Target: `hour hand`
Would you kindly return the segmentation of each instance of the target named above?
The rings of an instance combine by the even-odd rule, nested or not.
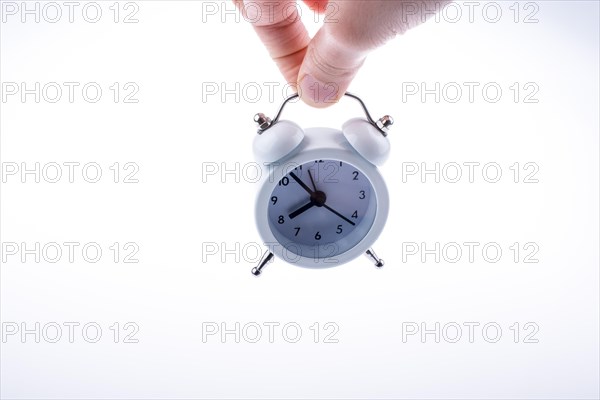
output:
[[[301,207],[295,211],[289,214],[289,218],[292,219],[303,213],[309,209],[316,205],[312,200],[310,202]]]
[[[290,175],[302,188],[310,194],[312,195],[313,193],[313,191],[303,182],[292,172],[291,171]]]

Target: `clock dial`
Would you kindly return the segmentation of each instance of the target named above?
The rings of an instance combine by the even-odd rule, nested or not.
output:
[[[344,252],[356,245],[367,233],[372,225],[375,215],[375,206],[374,191],[370,181],[359,169],[348,163],[335,160],[315,160],[298,166],[292,170],[278,182],[269,199],[268,215],[270,227],[278,241],[290,251],[305,257],[330,257]],[[324,251],[315,252],[320,249]]]

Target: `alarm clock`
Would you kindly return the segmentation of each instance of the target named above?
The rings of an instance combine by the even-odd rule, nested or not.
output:
[[[256,225],[260,236],[267,249],[257,266],[251,270],[256,277],[263,272],[263,268],[275,257],[297,266],[319,269],[341,265],[363,254],[369,257],[378,268],[384,264],[371,247],[384,228],[389,208],[389,196],[385,182],[377,167],[385,163],[390,151],[390,144],[386,134],[394,119],[387,115],[374,122],[363,101],[353,93],[344,94],[360,102],[366,118],[352,118],[343,125],[341,130],[323,127],[304,129],[294,122],[279,119],[286,104],[299,96],[295,94],[285,99],[278,111],[275,118],[271,119],[261,113],[256,114],[254,119],[259,129],[253,143],[253,150],[256,161],[263,168],[255,208]]]

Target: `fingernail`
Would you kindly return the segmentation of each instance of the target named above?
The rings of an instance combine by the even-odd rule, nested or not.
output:
[[[301,80],[299,85],[300,95],[303,99],[308,99],[318,106],[319,105],[323,106],[337,102],[339,98],[338,93],[339,85],[333,82],[323,82],[316,80],[312,75],[305,75]]]

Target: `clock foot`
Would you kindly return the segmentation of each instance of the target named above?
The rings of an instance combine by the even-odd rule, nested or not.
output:
[[[274,255],[269,251],[267,250],[264,254],[259,263],[257,267],[254,267],[251,271],[253,275],[258,276],[262,273],[262,270],[266,265],[268,263],[271,261]]]
[[[367,257],[373,261],[376,267],[380,268],[384,266],[384,261],[377,256],[373,249],[368,249],[365,254]]]

